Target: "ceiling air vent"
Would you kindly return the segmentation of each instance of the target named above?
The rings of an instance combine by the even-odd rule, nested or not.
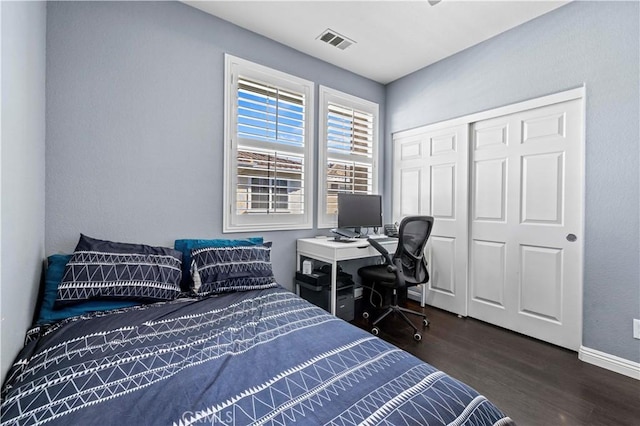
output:
[[[355,43],[355,41],[351,40],[344,36],[339,34],[331,29],[327,29],[319,36],[316,38],[342,50],[344,50],[351,45]]]

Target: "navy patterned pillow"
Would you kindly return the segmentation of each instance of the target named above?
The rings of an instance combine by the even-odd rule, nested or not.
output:
[[[229,247],[208,247],[192,250],[192,265],[193,291],[198,295],[206,295],[234,291],[242,291],[275,287],[278,286],[274,279],[270,258],[271,244],[266,243],[259,246]]]
[[[77,303],[92,299],[125,299],[150,302],[173,300],[180,294],[181,270],[181,252],[168,248],[99,240],[82,235],[70,260],[66,265],[62,281],[58,287],[55,305],[59,307]]]

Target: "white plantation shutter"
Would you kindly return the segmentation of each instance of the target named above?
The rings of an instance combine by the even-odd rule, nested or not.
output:
[[[288,156],[277,151],[269,152],[250,151],[246,149],[238,150],[237,172],[238,176],[236,210],[236,214],[265,214],[288,213],[302,214],[304,210],[302,183],[304,179],[304,158],[297,156]]]
[[[229,56],[227,69],[231,77],[231,84],[226,95],[228,116],[225,131],[226,147],[230,148],[225,156],[226,183],[225,204],[225,230],[284,229],[311,228],[311,200],[309,187],[311,179],[312,151],[311,133],[313,83]]]
[[[237,90],[237,134],[238,142],[237,171],[238,179],[236,189],[237,197],[235,214],[304,214],[303,194],[304,166],[304,153],[299,150],[305,145],[305,94],[296,93],[247,79],[239,75]]]
[[[237,89],[237,100],[238,104],[237,115],[237,131],[239,139],[247,139],[300,147],[304,146],[305,126],[304,118],[305,100],[304,94],[296,93],[247,79],[239,75]]]
[[[321,105],[320,158],[321,162],[319,196],[319,227],[336,226],[337,194],[343,192],[349,193],[372,194],[377,192],[377,177],[374,170],[377,158],[377,139],[378,105],[325,87],[320,87]]]
[[[371,160],[373,153],[373,114],[356,110],[352,108],[336,104],[332,102],[328,102],[327,109],[327,131],[328,151],[331,153],[339,153],[356,156]]]
[[[326,194],[327,203],[326,214],[337,214],[337,194],[341,192],[365,194],[373,194],[373,188],[372,180],[373,172],[372,165],[360,164],[329,160],[327,165]]]

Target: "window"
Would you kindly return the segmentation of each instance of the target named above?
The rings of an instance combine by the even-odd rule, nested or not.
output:
[[[320,90],[319,173],[318,204],[319,208],[318,219],[318,228],[332,227],[337,225],[337,194],[341,192],[367,194],[377,193],[378,126],[378,114],[379,108],[377,104],[321,86]]]
[[[261,230],[303,229],[312,227],[313,107],[314,83],[226,54],[225,121],[225,135],[224,232]]]

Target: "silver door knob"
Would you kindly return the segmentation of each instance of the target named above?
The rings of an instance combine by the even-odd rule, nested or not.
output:
[[[566,236],[567,241],[571,242],[575,242],[577,240],[577,236],[574,234],[571,233]]]

